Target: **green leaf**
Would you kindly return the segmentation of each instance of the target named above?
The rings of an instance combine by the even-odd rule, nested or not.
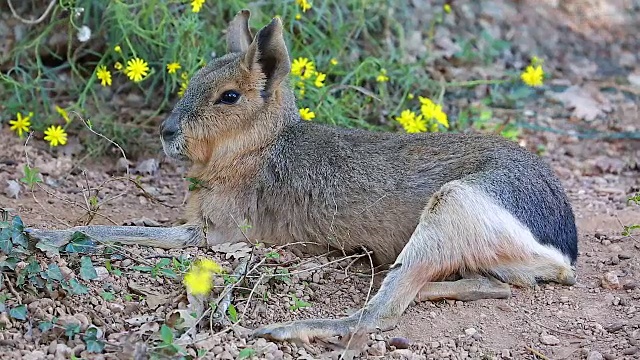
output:
[[[265,256],[265,258],[270,259],[278,259],[280,258],[280,254],[278,252],[274,251],[269,251]]]
[[[92,263],[91,258],[87,256],[83,256],[81,259],[81,264],[79,273],[81,278],[85,280],[92,280],[97,278],[97,273]]]
[[[32,168],[28,165],[25,164],[23,168],[24,175],[25,176],[19,180],[24,183],[30,187],[33,190],[33,186],[37,183],[42,182],[41,178],[40,178],[38,169],[36,168]]]
[[[163,343],[168,345],[173,343],[173,340],[174,336],[172,330],[165,324],[163,324],[160,330],[161,336]]]
[[[27,275],[31,275],[39,273],[41,270],[40,264],[34,256],[30,256],[27,260],[28,264],[27,265],[24,269],[24,271]]]
[[[146,266],[133,266],[132,269],[137,271],[144,272],[150,272],[154,269],[152,267]]]
[[[103,341],[97,339],[98,329],[94,327],[89,327],[85,332],[84,340],[86,345],[87,351],[91,353],[101,353],[104,351],[105,345]]]
[[[23,321],[27,319],[27,309],[26,305],[20,305],[11,309],[10,308],[9,314],[12,318]]]
[[[71,291],[74,294],[79,295],[88,293],[88,288],[85,286],[79,283],[77,279],[74,278],[70,280],[68,285],[67,290]]]
[[[19,262],[19,259],[15,257],[9,257],[4,260],[5,261],[0,261],[0,269],[1,271],[3,267],[5,267],[10,270],[15,270],[16,267],[18,262]]]
[[[238,320],[238,316],[237,311],[234,305],[233,304],[229,304],[227,311],[229,318],[232,323],[236,323]]]
[[[245,359],[249,358],[255,354],[256,354],[256,351],[254,349],[250,348],[245,348],[241,350],[238,355],[238,359]]]
[[[160,269],[160,273],[168,277],[172,278],[176,278],[178,277],[176,273],[175,273],[173,269]]]
[[[14,245],[20,245],[27,249],[28,246],[27,238],[24,233],[24,224],[19,216],[15,216],[12,220],[12,240]]]
[[[40,330],[40,331],[44,333],[45,332],[53,328],[53,322],[50,322],[46,321],[48,322],[43,322],[39,323],[38,327]]]
[[[103,341],[99,340],[86,340],[85,342],[87,351],[91,353],[101,353],[103,352],[105,347],[105,343]]]
[[[63,280],[63,275],[58,265],[54,263],[48,264],[48,268],[46,272],[47,279],[61,281]]]
[[[69,338],[73,338],[76,334],[80,333],[81,329],[81,328],[79,324],[68,324],[65,328],[65,335]]]
[[[0,230],[0,251],[8,255],[11,254],[12,247],[13,245],[11,241],[11,236],[10,231],[6,230],[8,229],[2,229],[4,230]]]
[[[54,255],[59,255],[60,253],[60,247],[51,244],[45,241],[38,241],[35,245],[35,247],[46,253],[48,253]]]
[[[167,258],[162,258],[164,259],[159,260],[157,264],[156,265],[157,268],[165,267],[170,265],[171,263],[171,259]]]
[[[97,243],[84,234],[80,232],[74,232],[71,240],[65,247],[65,251],[69,253],[92,253],[96,252]]]
[[[105,301],[113,301],[115,299],[115,295],[111,292],[103,292],[102,291],[101,296]]]

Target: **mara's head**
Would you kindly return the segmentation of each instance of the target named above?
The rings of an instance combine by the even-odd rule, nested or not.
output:
[[[248,151],[266,146],[286,123],[298,121],[294,95],[289,86],[290,61],[283,35],[281,19],[275,18],[253,37],[248,25],[250,11],[244,10],[238,13],[228,26],[227,35],[227,54],[213,60],[192,77],[183,96],[175,106],[171,114],[162,124],[160,130],[164,151],[170,157],[202,164],[209,163],[215,156],[228,155],[238,151]]]

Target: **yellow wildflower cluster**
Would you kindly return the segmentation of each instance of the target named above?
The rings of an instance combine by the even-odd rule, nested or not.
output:
[[[131,80],[137,83],[145,79],[149,74],[150,69],[148,63],[143,59],[135,57],[126,61],[126,67],[119,61],[115,62],[114,67],[115,71],[121,71],[124,69],[124,74]],[[95,72],[96,77],[100,82],[101,85],[106,87],[112,85],[112,76],[111,72],[106,65],[98,65]],[[122,55],[122,47],[116,44],[113,49],[115,53]]]
[[[416,114],[414,111],[408,109],[401,112],[400,116],[395,118],[402,126],[407,133],[435,132],[439,131],[439,127],[440,125],[446,128],[449,127],[448,119],[446,113],[442,110],[442,106],[433,102],[431,99],[420,96],[419,99],[421,105],[420,108],[420,114]]]
[[[386,69],[382,68],[379,73],[375,80],[378,82],[385,82],[389,81],[389,76],[388,78]]]
[[[220,265],[214,261],[209,259],[201,259],[194,263],[188,272],[184,276],[183,282],[186,287],[188,292],[194,295],[208,295],[213,286],[213,275],[222,273],[222,269]]]
[[[16,132],[19,137],[23,138],[24,134],[30,132],[31,124],[31,119],[34,115],[34,112],[29,112],[26,116],[19,112],[16,115],[16,119],[9,120],[10,130]],[[48,142],[53,147],[67,144],[67,134],[64,128],[58,125],[50,125],[44,132],[44,140]],[[67,124],[71,122],[71,120],[66,110],[59,106],[55,106],[56,111]]]
[[[300,97],[304,96],[306,92],[306,86],[311,84],[316,88],[321,88],[325,87],[325,82],[327,79],[327,74],[316,70],[315,64],[311,59],[304,57],[300,57],[293,60],[291,67],[291,72],[294,77],[295,82],[295,86]],[[299,109],[301,119],[309,121],[315,118],[315,113],[308,108]],[[337,60],[333,59],[330,61],[333,65],[337,64]]]
[[[312,4],[307,0],[296,0],[296,4],[300,7],[303,12],[305,12],[311,9],[312,8]]]
[[[202,8],[205,2],[205,0],[192,0],[191,2],[192,12],[195,13],[199,13]]]

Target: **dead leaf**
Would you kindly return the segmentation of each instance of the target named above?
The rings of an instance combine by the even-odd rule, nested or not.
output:
[[[153,158],[142,161],[134,168],[134,173],[141,174],[154,175],[158,171],[159,165],[157,160]]]
[[[154,309],[169,302],[169,300],[176,296],[180,292],[175,292],[168,294],[164,294],[157,291],[150,287],[142,286],[133,282],[129,282],[128,286],[132,293],[139,295],[145,296],[145,300],[150,309]]]
[[[152,334],[158,332],[160,328],[160,325],[156,322],[149,322],[142,325],[141,325],[137,332],[141,334]]]
[[[13,180],[8,180],[7,183],[8,184],[5,189],[4,191],[6,196],[8,197],[12,197],[16,199],[17,199],[19,194],[21,190],[21,186],[20,185],[17,181]]]
[[[582,87],[575,85],[568,88],[563,93],[553,93],[552,97],[560,101],[568,108],[573,110],[573,116],[588,121],[592,121],[598,117],[612,110],[612,107],[608,99],[603,96],[598,89],[592,86],[588,86]]]
[[[243,242],[239,242],[235,243],[228,242],[224,243],[218,244],[211,246],[211,250],[225,254],[225,259],[233,258],[235,259],[239,259],[247,256],[251,253],[252,249],[250,246]]]

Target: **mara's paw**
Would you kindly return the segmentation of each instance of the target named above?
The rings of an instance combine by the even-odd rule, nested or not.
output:
[[[27,236],[31,241],[35,243],[42,242],[55,247],[60,247],[65,245],[69,243],[72,238],[73,232],[66,230],[45,230],[30,228],[25,228],[24,230]]]

